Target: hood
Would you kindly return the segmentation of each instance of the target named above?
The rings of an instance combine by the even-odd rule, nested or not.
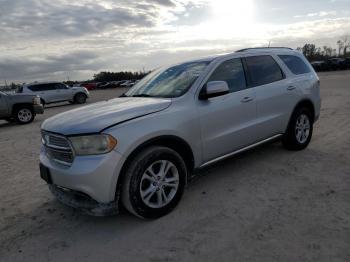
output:
[[[171,99],[163,98],[158,98],[122,97],[96,103],[58,114],[44,121],[41,128],[44,130],[59,133],[64,135],[68,135],[92,133],[97,133],[109,127],[125,121],[163,110],[170,106],[171,102]]]

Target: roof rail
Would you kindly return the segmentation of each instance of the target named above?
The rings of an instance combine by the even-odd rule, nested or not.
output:
[[[292,48],[286,47],[256,47],[254,48],[247,48],[238,50],[235,52],[243,52],[251,50],[266,49],[284,49],[293,50]]]

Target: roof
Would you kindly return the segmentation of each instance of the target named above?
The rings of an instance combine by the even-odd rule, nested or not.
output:
[[[286,47],[256,47],[254,48],[247,48],[238,50],[235,52],[239,52],[256,51],[275,51],[279,50],[277,51],[286,50],[293,50],[292,48]]]

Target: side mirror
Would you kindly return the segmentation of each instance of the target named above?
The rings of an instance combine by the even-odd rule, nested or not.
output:
[[[199,98],[201,100],[205,100],[210,98],[224,95],[229,93],[229,89],[228,85],[226,81],[210,81],[204,86],[200,93]]]

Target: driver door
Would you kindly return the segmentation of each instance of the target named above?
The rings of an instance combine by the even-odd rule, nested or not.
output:
[[[255,132],[254,127],[254,123],[256,119],[256,109],[255,92],[254,88],[247,88],[247,86],[243,64],[240,58],[227,60],[218,65],[207,81],[226,81],[230,90],[229,94],[211,98],[207,100],[199,100],[199,110],[202,141],[203,162],[209,161],[244,147],[254,142]]]

